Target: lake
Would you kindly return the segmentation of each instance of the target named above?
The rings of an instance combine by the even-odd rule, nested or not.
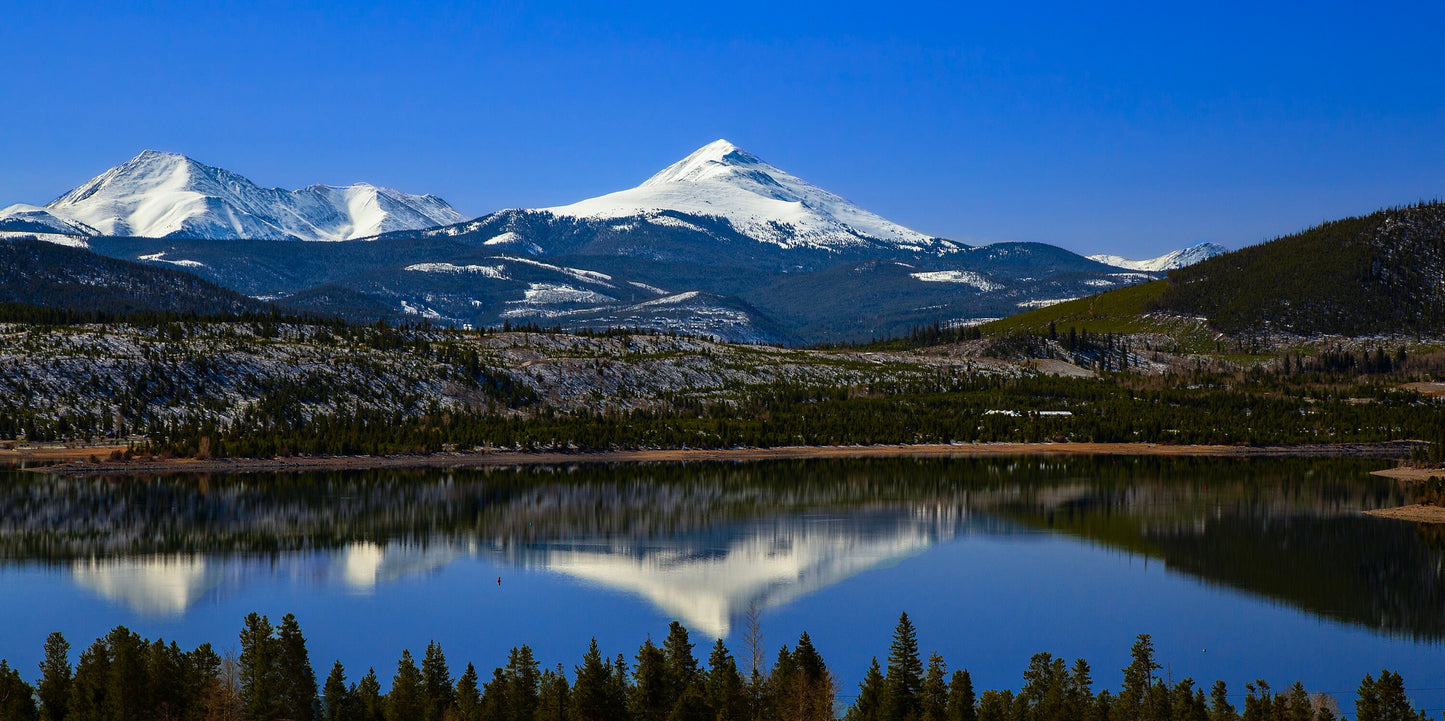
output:
[[[1153,458],[994,458],[701,464],[84,479],[0,470],[0,654],[34,681],[45,635],[59,629],[78,650],[119,623],[147,636],[233,648],[246,613],[297,614],[320,676],[339,657],[353,680],[374,666],[387,687],[401,650],[440,641],[456,674],[473,660],[485,679],[513,645],[530,644],[544,666],[577,664],[593,636],[606,654],[632,657],[645,637],[660,641],[674,618],[690,628],[700,658],[718,636],[742,659],[745,619],[754,608],[771,655],[806,631],[842,682],[840,701],[850,701],[871,657],[885,658],[898,613],[907,611],[918,629],[920,647],[972,672],[976,688],[1017,688],[1030,655],[1040,651],[1091,662],[1097,687],[1117,687],[1136,634],[1150,633],[1167,677],[1226,680],[1239,696],[1254,678],[1333,694],[1348,708],[1362,675],[1387,668],[1401,672],[1417,705],[1434,713],[1445,706],[1445,536],[1412,524],[1363,516],[1360,511],[1404,502],[1395,483],[1368,474],[1380,462]]]

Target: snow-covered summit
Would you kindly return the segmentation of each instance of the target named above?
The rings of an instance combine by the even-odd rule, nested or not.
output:
[[[559,216],[598,219],[647,217],[666,210],[727,219],[742,234],[786,247],[810,247],[836,250],[882,244],[904,250],[946,253],[965,247],[959,244],[934,238],[889,221],[855,205],[841,197],[768,164],[725,140],[716,140],[656,174],[637,187],[564,206],[542,209]]]
[[[438,197],[412,195],[363,183],[344,187],[317,185],[294,191],[260,187],[244,177],[221,168],[211,167],[180,154],[147,150],[128,161],[109,170],[48,204],[44,210],[56,219],[89,227],[91,234],[154,237],[230,238],[333,241],[365,237],[388,231],[421,229],[460,222],[466,218]]]
[[[1203,242],[1192,246],[1170,252],[1154,258],[1142,260],[1132,260],[1116,255],[1100,254],[1087,256],[1092,260],[1116,267],[1145,272],[1161,272],[1189,266],[1211,257],[1227,253],[1230,249],[1215,243]]]

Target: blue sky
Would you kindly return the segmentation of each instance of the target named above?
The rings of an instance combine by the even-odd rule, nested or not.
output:
[[[368,182],[443,196],[467,214],[565,203],[631,186],[704,143],[723,136],[780,167],[917,230],[972,242],[1023,240],[1049,242],[1079,251],[1150,255],[1203,239],[1242,246],[1339,216],[1445,195],[1445,68],[1438,35],[1445,20],[1442,4],[1176,4],[640,3],[308,3],[224,2],[75,4],[21,0],[0,25],[0,64],[7,82],[0,118],[0,203],[43,202],[147,147],[182,152],[273,187]]]

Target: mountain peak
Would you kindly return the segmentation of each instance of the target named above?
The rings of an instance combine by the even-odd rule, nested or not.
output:
[[[730,169],[762,166],[770,170],[775,170],[761,161],[755,156],[724,139],[719,139],[700,148],[676,163],[667,167],[644,182],[640,187],[654,187],[665,183],[682,182],[694,182],[715,178],[728,173]]]
[[[915,252],[951,253],[963,246],[924,235],[859,208],[843,198],[766,163],[723,138],[702,147],[659,172],[637,187],[559,207],[541,209],[559,216],[607,219],[644,216],[666,210],[729,220],[735,230],[754,239],[788,248],[803,247],[831,250],[883,246]]]
[[[427,228],[459,222],[465,218],[439,198],[408,194],[363,183],[343,187],[313,186],[297,191],[261,187],[241,175],[202,163],[178,153],[147,149],[48,204],[45,209],[51,216],[101,234],[152,237],[231,238],[282,240],[342,240],[372,236],[383,232]]]
[[[151,149],[145,149],[132,159],[132,161],[160,159],[174,159],[189,160],[188,157],[178,153]]]

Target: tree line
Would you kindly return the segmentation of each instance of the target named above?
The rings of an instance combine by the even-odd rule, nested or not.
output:
[[[121,625],[95,641],[72,667],[69,644],[58,631],[47,638],[38,681],[33,686],[4,661],[0,661],[0,721],[189,721],[829,721],[841,714],[848,721],[1338,721],[1339,708],[1332,698],[1308,693],[1299,682],[1276,694],[1264,680],[1248,684],[1241,709],[1222,680],[1205,689],[1188,678],[1172,683],[1160,677],[1150,636],[1137,637],[1120,688],[1095,691],[1091,667],[1081,658],[1071,666],[1045,652],[1032,656],[1019,689],[975,691],[968,669],[952,671],[937,652],[922,660],[915,630],[906,613],[899,618],[884,667],[874,658],[850,707],[840,710],[838,681],[805,632],[792,648],[783,645],[770,665],[762,661],[761,634],[751,622],[743,668],[721,640],[715,641],[703,666],[685,627],[673,621],[661,646],[646,639],[633,657],[603,655],[595,639],[570,674],[562,665],[544,669],[527,646],[512,648],[505,663],[484,679],[471,662],[455,677],[438,642],[429,643],[420,662],[404,650],[385,693],[374,667],[352,683],[339,660],[319,684],[299,624],[290,613],[276,625],[254,612],[243,621],[239,654],[218,655],[208,643],[186,652],[173,643],[144,639]],[[1411,706],[1400,674],[1386,670],[1362,680],[1355,703],[1356,721],[1425,721],[1426,715]]]

